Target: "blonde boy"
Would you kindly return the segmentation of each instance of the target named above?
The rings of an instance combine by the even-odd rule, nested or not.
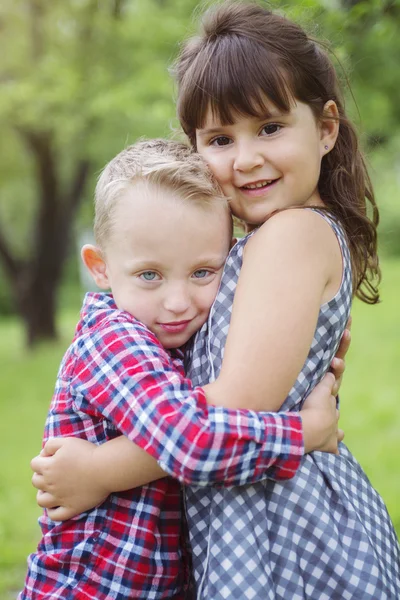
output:
[[[193,388],[184,375],[180,349],[205,322],[217,291],[224,263],[231,245],[232,225],[228,205],[201,158],[182,144],[161,140],[143,141],[124,150],[106,166],[96,187],[95,245],[82,248],[82,258],[98,286],[113,293],[87,293],[73,341],[62,362],[46,425],[44,441],[57,436],[76,436],[99,445],[122,434],[151,455],[170,476],[141,487],[110,495],[93,509],[63,523],[51,520],[46,512],[40,519],[43,535],[36,552],[29,557],[29,570],[20,599],[139,599],[185,598],[190,581],[189,559],[186,550],[179,481],[203,485],[221,482],[227,485],[248,483],[260,478],[267,469],[273,470],[275,479],[291,477],[298,467],[304,449],[300,415],[263,415],[208,406],[203,388]]]

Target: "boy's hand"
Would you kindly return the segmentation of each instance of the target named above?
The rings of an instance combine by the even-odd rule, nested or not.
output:
[[[333,394],[333,390],[335,383],[335,376],[331,373],[327,373],[323,379],[314,389],[304,402],[300,415],[302,416],[305,453],[317,450],[338,454],[338,443],[343,440],[344,434],[338,427],[339,412],[336,408],[336,399]]]
[[[347,323],[346,328],[341,339],[340,344],[335,356],[332,361],[331,365],[331,369],[336,379],[336,381],[333,387],[333,395],[337,395],[342,382],[343,376],[345,369],[345,357],[349,349],[351,341],[351,328],[352,318],[351,315]]]
[[[97,446],[85,440],[71,437],[69,438],[53,438],[47,441],[41,453],[31,461],[31,467],[34,472],[32,479],[32,485],[39,490],[37,494],[37,501],[40,507],[47,509],[48,516],[54,521],[64,521],[94,507],[103,502],[110,492],[103,487],[101,482],[97,481],[94,465],[94,453]]]

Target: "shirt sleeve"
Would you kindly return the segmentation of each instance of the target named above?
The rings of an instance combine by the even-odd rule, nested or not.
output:
[[[244,410],[234,410],[208,405],[202,388],[193,386],[174,366],[170,356],[151,333],[136,324],[121,320],[109,322],[107,326],[82,339],[71,384],[76,403],[87,404],[105,417],[124,435],[155,458],[159,464],[168,474],[184,483],[202,486],[213,484],[240,485],[255,482],[266,477],[274,479],[290,479],[296,472],[304,452],[301,416],[293,413],[261,413]]]

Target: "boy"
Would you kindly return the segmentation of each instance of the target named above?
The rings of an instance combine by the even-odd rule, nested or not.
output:
[[[29,557],[29,569],[21,600],[52,598],[113,599],[138,598],[145,599],[184,598],[189,584],[189,565],[185,549],[179,480],[203,485],[219,482],[228,484],[252,482],[273,465],[275,478],[293,477],[303,453],[302,423],[299,415],[262,415],[207,406],[203,389],[193,388],[183,374],[181,348],[204,323],[216,294],[224,264],[231,244],[232,226],[228,205],[200,157],[181,144],[159,140],[141,142],[123,151],[106,166],[96,187],[95,246],[85,245],[81,256],[98,286],[113,293],[87,294],[73,341],[63,360],[46,424],[44,441],[51,437],[72,435],[99,444],[123,434],[159,461],[161,468],[176,478],[165,477],[144,486],[109,496],[95,508],[63,523],[51,520],[46,514],[40,519],[43,535],[36,552]]]

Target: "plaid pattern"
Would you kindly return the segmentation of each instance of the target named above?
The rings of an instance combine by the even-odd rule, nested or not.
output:
[[[303,450],[301,419],[295,415],[264,415],[243,411],[233,411],[207,406],[202,388],[194,389],[183,373],[182,354],[178,352],[173,356],[161,347],[154,335],[142,324],[126,313],[118,310],[111,296],[104,294],[87,294],[74,340],[62,362],[47,420],[44,438],[73,435],[100,444],[122,433],[156,458],[165,471],[181,481],[203,485],[221,481],[227,484],[240,484],[261,479],[266,468],[278,479],[293,476],[299,466]],[[183,599],[189,578],[184,546],[180,484],[174,479],[168,477],[149,485],[111,496],[100,506],[64,523],[51,521],[45,513],[40,520],[43,535],[37,550],[28,560],[28,575],[20,599],[90,599],[95,600],[135,598],[150,600],[164,598]]]
[[[186,504],[198,600],[260,600],[396,600],[400,598],[400,552],[395,532],[383,502],[346,446],[341,443],[340,456],[317,452],[305,456],[294,478],[284,482],[262,481],[254,485],[238,487],[200,489],[192,486],[186,488]],[[337,295],[321,307],[313,342],[306,362],[282,409],[298,411],[303,400],[326,372],[335,353],[350,312],[352,290],[350,257],[343,230],[324,213],[320,212],[333,228],[341,247],[343,259],[343,279]],[[188,373],[195,384],[202,385],[218,376],[228,329],[234,293],[242,262],[243,249],[248,238],[243,238],[232,250],[228,259],[217,298],[206,324],[197,336],[191,356],[192,363]]]

